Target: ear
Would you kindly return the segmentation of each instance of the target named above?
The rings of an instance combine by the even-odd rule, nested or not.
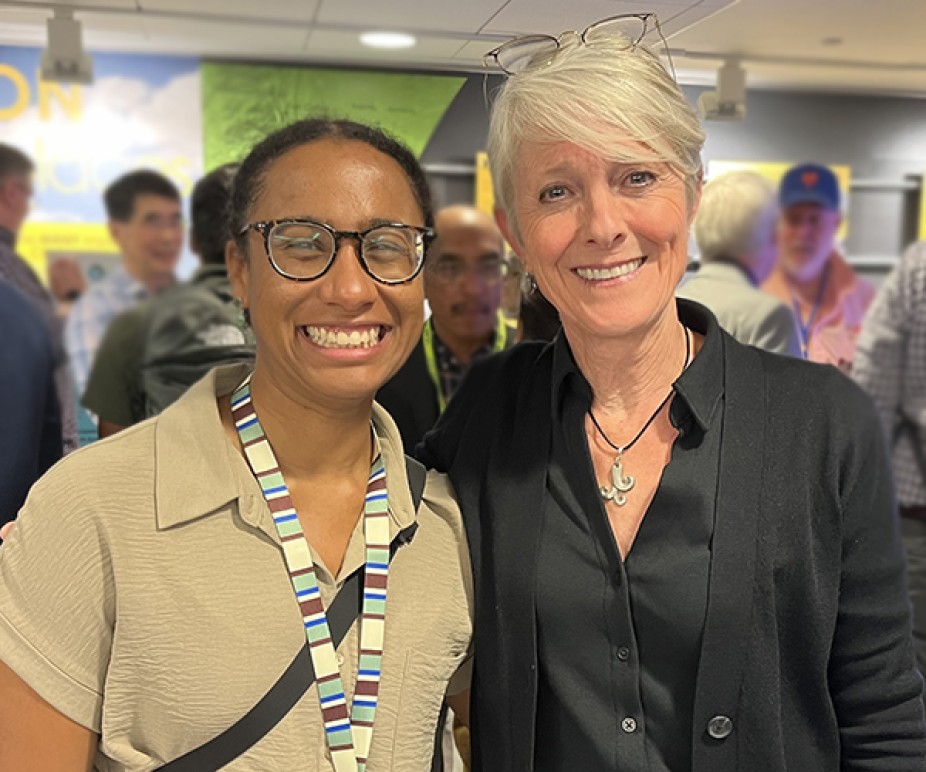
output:
[[[494,213],[495,220],[505,239],[522,262],[525,271],[530,274],[529,258],[526,254],[516,230],[513,225],[509,220],[508,216],[500,206],[494,206]]]
[[[249,266],[246,257],[237,243],[233,240],[228,240],[225,246],[225,261],[230,283],[232,288],[233,296],[241,300],[243,308],[247,309],[249,305],[248,299],[249,287]]]
[[[112,238],[121,249],[122,245],[123,225],[120,221],[110,219],[108,222],[108,229]]]

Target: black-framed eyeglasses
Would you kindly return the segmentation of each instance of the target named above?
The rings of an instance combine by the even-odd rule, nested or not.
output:
[[[547,66],[552,62],[567,36],[576,36],[583,45],[594,47],[595,41],[605,38],[626,40],[628,49],[635,49],[652,29],[656,30],[668,54],[668,44],[663,35],[657,14],[656,13],[622,14],[596,21],[581,32],[574,30],[565,31],[558,36],[535,34],[520,36],[501,44],[484,55],[483,62],[486,69],[497,67],[510,76],[533,68]],[[669,53],[669,64],[674,78],[674,67]]]
[[[440,283],[447,284],[452,284],[471,274],[475,274],[478,279],[486,285],[491,286],[500,282],[508,274],[508,264],[503,260],[484,260],[471,264],[457,259],[451,260],[439,260],[428,263],[427,275]]]
[[[280,276],[295,281],[311,281],[322,277],[334,263],[343,239],[348,238],[356,240],[358,244],[357,257],[365,272],[378,282],[389,285],[400,284],[410,281],[418,275],[423,267],[427,248],[436,235],[433,229],[396,223],[379,224],[362,231],[339,231],[326,224],[304,219],[292,218],[251,223],[240,229],[237,235],[242,237],[250,230],[255,230],[263,236],[265,250],[270,264]]]

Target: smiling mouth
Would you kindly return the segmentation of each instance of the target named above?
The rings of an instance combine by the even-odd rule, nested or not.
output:
[[[573,271],[581,278],[591,281],[602,281],[617,278],[628,275],[638,270],[645,262],[647,258],[643,257],[608,268],[603,269],[591,268],[578,268]]]
[[[388,329],[380,325],[363,328],[354,328],[347,330],[340,328],[307,325],[299,328],[301,333],[315,344],[325,349],[366,349],[378,346]]]

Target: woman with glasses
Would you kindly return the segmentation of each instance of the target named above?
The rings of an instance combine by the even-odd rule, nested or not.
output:
[[[469,567],[459,514],[444,479],[405,459],[395,424],[372,400],[375,392],[400,366],[417,341],[423,322],[422,266],[433,230],[426,178],[410,151],[378,130],[346,121],[306,120],[273,134],[254,148],[236,175],[227,258],[232,285],[257,339],[256,365],[216,368],[162,415],[70,457],[36,485],[0,557],[0,769],[327,770],[429,770],[444,694],[461,692],[471,631]]]
[[[533,36],[498,47],[489,57],[510,75],[493,102],[488,148],[501,228],[541,290],[560,314],[564,331],[549,345],[527,343],[476,365],[418,454],[424,462],[449,473],[465,516],[474,569],[476,623],[472,707],[474,770],[737,772],[926,769],[926,738],[889,474],[877,419],[867,399],[840,372],[742,346],[721,330],[706,308],[673,297],[687,262],[688,231],[701,193],[703,129],[679,87],[642,40],[655,23],[651,14],[614,19],[556,38]]]

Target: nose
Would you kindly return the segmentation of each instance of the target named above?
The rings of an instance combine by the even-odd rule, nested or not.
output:
[[[346,238],[341,240],[339,247],[329,271],[320,280],[321,284],[320,291],[322,299],[326,302],[351,310],[357,310],[374,302],[377,292],[375,280],[367,274],[360,262],[359,253],[359,245],[356,239]]]
[[[591,187],[588,192],[583,213],[584,220],[582,226],[587,244],[609,249],[626,237],[627,228],[622,199],[607,185],[602,184]]]

